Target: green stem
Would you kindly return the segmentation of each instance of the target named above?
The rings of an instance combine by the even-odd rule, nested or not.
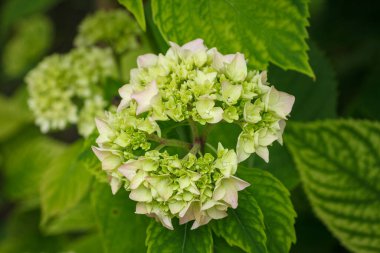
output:
[[[190,153],[194,154],[195,155],[200,151],[201,147],[200,143],[196,142],[193,146],[189,152]]]
[[[186,142],[178,140],[172,139],[167,139],[158,137],[157,135],[152,134],[148,136],[148,140],[150,140],[159,143],[159,145],[169,146],[178,147],[189,150],[192,146],[191,143]]]
[[[206,142],[205,145],[206,146],[217,155],[217,150],[210,144]]]
[[[189,124],[191,129],[193,140],[194,145],[199,142],[199,135],[198,128],[195,122],[191,119],[189,119]]]

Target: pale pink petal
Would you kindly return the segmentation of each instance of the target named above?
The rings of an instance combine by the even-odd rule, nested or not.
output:
[[[223,58],[224,62],[229,63],[231,63],[235,57],[237,55],[235,54],[227,54],[229,55],[224,55]]]
[[[195,220],[191,228],[191,230],[193,230],[203,225],[206,225],[211,219],[211,217],[206,216],[202,216],[199,220]]]
[[[256,148],[256,154],[260,157],[266,162],[268,163],[269,161],[269,151],[267,147],[263,147],[259,146],[261,147]]]
[[[136,100],[137,104],[138,104],[136,112],[137,115],[143,113],[147,111],[152,107],[151,102],[153,98],[157,95],[159,91],[157,86],[156,81],[152,81],[146,88],[145,90],[138,92],[133,93],[131,96],[132,99]]]
[[[148,202],[152,201],[152,196],[150,190],[143,186],[144,185],[139,185],[141,186],[136,189],[132,190],[130,194],[129,193],[129,198],[135,201],[142,202]]]
[[[213,118],[212,119],[208,121],[208,123],[213,124],[220,122],[223,118],[223,112],[224,112],[222,108],[218,107],[216,107],[212,109]]]
[[[235,188],[239,191],[243,190],[244,189],[249,186],[250,186],[250,183],[247,182],[241,179],[234,176],[231,177],[231,178],[233,181]]]
[[[98,130],[101,136],[102,135],[109,135],[113,133],[112,129],[109,126],[106,122],[100,119],[96,118],[95,119],[95,123]]]
[[[213,200],[217,201],[221,199],[225,196],[226,192],[226,188],[222,185],[216,187],[213,193]]]
[[[111,153],[109,152],[100,150],[98,147],[92,146],[92,149],[94,153],[100,161],[103,161],[105,158],[107,156]]]
[[[201,210],[204,210],[209,209],[216,205],[217,203],[217,202],[213,200],[210,200],[208,201],[202,205]]]
[[[212,208],[208,210],[207,211],[208,216],[212,218],[213,219],[221,219],[226,217],[227,216],[227,212],[225,211],[219,210],[215,208]]]
[[[147,214],[148,212],[147,208],[145,203],[139,202],[136,205],[136,209],[135,213],[138,214]]]
[[[231,189],[231,188],[227,190],[225,195],[223,199],[226,203],[230,204],[233,209],[237,208],[238,204],[238,194],[236,189]]]
[[[110,183],[111,187],[112,193],[115,195],[120,188],[122,184],[120,180],[121,179],[119,179],[116,177],[111,177]]]
[[[181,47],[182,49],[189,50],[193,52],[199,51],[202,50],[206,50],[207,48],[205,47],[202,39],[197,39],[192,41],[191,41],[185,44]]]
[[[137,64],[139,68],[147,68],[153,66],[157,64],[158,56],[154,54],[144,54],[146,55],[142,55],[137,58]]]
[[[170,218],[166,216],[158,216],[163,226],[171,230],[174,230],[172,223]]]
[[[279,145],[283,145],[283,138],[282,136],[286,125],[286,121],[285,120],[281,120],[280,119],[279,124],[280,129],[278,135],[278,139],[277,141],[281,144]]]

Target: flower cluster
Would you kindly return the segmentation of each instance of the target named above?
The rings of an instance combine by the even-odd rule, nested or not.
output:
[[[129,50],[137,49],[139,45],[138,37],[142,32],[135,21],[124,11],[120,10],[116,10],[112,11],[99,11],[85,18],[83,22],[80,24],[78,34],[75,39],[74,44],[79,47],[86,46],[92,46],[102,44],[106,45],[112,48],[117,54],[121,54]]]
[[[172,229],[171,221],[172,217],[178,217],[181,224],[194,220],[192,228],[208,223],[211,219],[225,218],[228,207],[237,208],[237,192],[247,187],[248,183],[234,176],[236,172],[238,163],[246,159],[250,154],[256,153],[268,161],[267,146],[276,140],[280,141],[286,118],[290,112],[295,97],[276,90],[266,82],[266,72],[248,71],[244,56],[239,53],[232,55],[223,55],[214,48],[209,49],[204,46],[202,40],[198,39],[181,46],[173,43],[165,55],[146,54],[137,58],[138,68],[130,70],[130,83],[120,88],[119,92],[122,99],[116,111],[108,111],[104,118],[95,120],[100,135],[96,141],[99,147],[93,147],[94,152],[102,163],[103,170],[108,174],[113,194],[122,186],[130,193],[130,199],[137,201],[136,212],[157,218],[166,227]],[[160,122],[170,120],[176,122],[189,121],[192,126],[211,124],[215,124],[223,120],[230,123],[235,123],[241,126],[242,130],[237,143],[237,151],[225,149],[219,144],[216,156],[200,153],[199,143],[188,144],[190,152],[182,158],[161,147],[167,145],[187,147],[181,141],[161,138]]]
[[[78,124],[79,133],[83,136],[88,136],[93,130],[95,126],[93,118],[101,114],[106,104],[103,98],[103,90],[102,86],[106,83],[107,78],[115,77],[116,73],[116,67],[110,50],[95,48],[78,48],[65,55],[53,55],[46,58],[34,69],[27,75],[26,80],[30,97],[28,103],[36,118],[36,124],[40,126],[42,132],[46,132],[50,130],[61,130],[65,128],[70,124]]]
[[[223,120],[230,123],[238,123],[243,130],[238,139],[237,152],[239,162],[248,158],[250,154],[255,153],[268,162],[269,156],[267,146],[277,140],[281,143],[281,138],[286,118],[290,112],[294,102],[294,96],[278,91],[272,86],[268,85],[266,72],[248,71],[244,55],[239,53],[227,55],[223,55],[214,48],[210,49],[204,46],[202,39],[197,39],[182,46],[172,43],[170,48],[165,55],[160,55],[149,54],[141,56],[137,60],[138,68],[131,70],[130,83],[119,89],[122,100],[118,109],[120,110],[126,107],[134,100],[137,104],[136,115],[143,115],[159,121],[173,120],[179,122],[187,119],[191,119],[202,124],[214,124]]]

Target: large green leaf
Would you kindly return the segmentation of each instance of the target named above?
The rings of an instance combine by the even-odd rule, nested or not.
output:
[[[96,224],[94,220],[93,210],[89,200],[86,199],[73,208],[72,208],[56,217],[42,227],[43,232],[48,235],[54,235],[67,233],[72,232],[83,232],[88,231],[95,228]]]
[[[210,0],[188,1],[177,0],[167,1],[152,0],[152,7],[153,17],[163,36],[168,41],[173,41],[182,44],[197,38],[203,38],[208,46],[216,47],[224,53],[242,52],[248,57],[250,65],[258,69],[266,69],[270,61],[284,69],[292,69],[313,77],[313,72],[308,63],[307,51],[308,47],[305,40],[308,36],[306,28],[308,24],[307,19],[309,15],[308,11],[307,0],[293,0],[271,1],[247,0],[230,1],[226,0]]]
[[[13,23],[21,18],[23,18],[28,15],[40,12],[44,12],[53,6],[61,0],[37,0],[33,1],[25,0],[8,0],[1,6],[0,19],[0,42],[2,37],[7,31],[12,23]]]
[[[237,247],[230,246],[223,238],[216,236],[214,236],[213,239],[214,251],[212,252],[217,253],[244,253],[244,251]]]
[[[316,213],[331,231],[346,247],[355,252],[371,253],[380,252],[380,127],[379,123],[365,121],[343,120],[332,120],[312,123],[301,123],[293,124],[288,130],[286,140],[295,159],[296,165],[301,173],[301,177],[307,194]]]
[[[295,96],[296,100],[292,111],[290,121],[296,120],[305,121],[319,119],[336,118],[337,94],[337,82],[334,76],[334,72],[330,63],[316,45],[312,43],[310,53],[310,63],[316,75],[316,80],[313,80],[299,73],[292,71],[285,71],[273,66],[269,70],[268,78],[270,82],[280,90],[285,91]],[[300,178],[293,161],[286,147],[286,142],[284,147],[276,143],[270,148],[270,159],[269,163],[265,163],[262,159],[254,155],[244,164],[249,164],[249,167],[258,167],[267,170],[276,177],[290,190],[299,184]]]
[[[191,225],[187,223],[183,225],[179,225],[175,224],[173,232],[164,227],[159,223],[153,220],[149,226],[147,230],[147,235],[146,242],[148,249],[147,253],[170,253],[174,252],[189,253],[213,253],[213,241],[211,232],[209,226],[204,226],[199,228],[195,230],[190,230]]]
[[[295,102],[291,114],[291,120],[299,120],[306,121],[319,119],[334,118],[336,117],[337,97],[337,82],[334,75],[334,71],[329,61],[328,60],[315,44],[311,43],[310,52],[310,63],[314,71],[317,79],[313,80],[305,76],[293,71],[285,71],[273,66],[269,68],[268,78],[270,83],[280,90],[287,92],[295,96]]]
[[[2,96],[0,96],[0,121],[1,125],[0,130],[0,142],[1,142],[10,137],[14,134],[24,126],[32,121],[31,115],[29,113],[27,108],[21,103],[20,103],[18,98],[24,94],[16,94],[18,95],[10,99]]]
[[[137,21],[141,28],[145,31],[146,29],[146,25],[144,13],[143,2],[142,0],[119,0],[117,1],[121,4],[131,12],[135,17]]]
[[[38,225],[40,214],[38,210],[36,210],[25,212],[19,212],[21,211],[14,208],[12,212],[6,216],[6,224],[0,228],[5,233],[0,235],[0,252],[5,253],[17,253],[26,252],[30,253],[53,252],[60,252],[65,243],[64,238],[52,237],[46,237],[40,233]]]
[[[240,167],[238,173],[239,177],[250,182],[253,185],[245,190],[251,193],[263,213],[265,229],[267,240],[266,244],[269,253],[285,253],[289,252],[292,243],[295,243],[296,239],[294,226],[296,214],[290,199],[290,195],[288,191],[280,181],[264,170],[252,168]],[[240,202],[240,207],[247,204]]]
[[[286,253],[290,250],[291,244],[295,242],[295,231],[294,226],[296,214],[291,203],[288,190],[282,185],[280,181],[264,170],[240,166],[238,170],[238,176],[243,179],[251,183],[252,185],[239,193],[239,207],[235,210],[230,209],[228,218],[213,221],[212,226],[213,230],[218,236],[222,236],[230,245],[237,246],[248,252],[261,253],[259,252],[278,253]]]
[[[65,245],[65,250],[64,252],[87,253],[99,253],[103,252],[102,249],[101,240],[100,236],[96,233],[97,234],[93,234],[85,235],[75,240],[71,240],[69,244]]]
[[[135,214],[135,202],[130,200],[126,191],[122,189],[114,196],[111,192],[110,186],[107,184],[103,184],[97,183],[94,187],[92,195],[92,199],[94,211],[99,229],[101,238],[105,252],[125,252],[138,253],[146,251],[145,243],[145,233],[149,219],[145,216]]]
[[[81,149],[81,143],[79,142],[69,147],[61,156],[54,160],[42,178],[40,191],[42,214],[42,225],[46,224],[52,218],[64,213],[78,204],[88,192],[92,177],[90,173],[85,169],[81,167],[78,161],[78,156]]]
[[[262,211],[259,206],[252,193],[246,189],[239,193],[239,205],[237,209],[229,209],[227,217],[223,219],[212,221],[211,225],[214,233],[223,238],[232,246],[237,246],[249,253],[261,253],[268,252],[266,244],[267,238],[265,231],[264,218]]]
[[[13,200],[31,201],[34,198],[38,204],[39,194],[39,186],[42,176],[50,167],[50,165],[54,159],[61,155],[65,148],[65,145],[49,138],[38,133],[36,129],[29,131],[22,131],[17,137],[10,140],[1,147],[1,152],[4,157],[2,163],[4,178],[4,183],[1,185],[7,197]]]
[[[300,182],[300,177],[295,165],[289,152],[285,147],[276,142],[269,148],[270,154],[269,163],[267,163],[261,158],[256,155],[253,155],[243,163],[244,166],[251,167],[256,167],[261,168],[269,172],[278,179],[279,179],[286,188],[290,190],[294,189]]]

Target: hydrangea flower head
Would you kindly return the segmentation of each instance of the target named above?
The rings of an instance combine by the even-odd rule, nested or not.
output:
[[[36,118],[36,124],[40,126],[42,132],[47,132],[51,130],[61,130],[72,124],[78,124],[79,133],[83,136],[89,136],[95,127],[93,118],[101,115],[107,103],[103,98],[103,91],[102,87],[108,78],[115,77],[116,73],[116,68],[111,51],[107,49],[91,48],[78,48],[65,55],[53,55],[46,58],[34,69],[27,75],[26,80],[30,97],[28,103]]]
[[[112,11],[99,11],[85,18],[81,24],[80,23],[78,34],[75,39],[74,44],[79,47],[86,46],[92,46],[102,44],[109,45],[116,53],[121,54],[129,50],[137,49],[139,46],[138,37],[142,32],[134,20],[130,17],[126,11],[120,10],[114,10]]]
[[[194,220],[192,228],[206,224],[212,219],[220,219],[226,216],[228,208],[238,208],[238,191],[245,189],[249,184],[235,176],[239,162],[245,160],[254,152],[268,162],[268,147],[276,140],[280,142],[285,123],[294,102],[294,96],[278,91],[267,83],[266,72],[248,70],[246,61],[243,54],[223,55],[214,48],[208,49],[200,38],[181,46],[171,42],[167,54],[148,54],[138,57],[137,62],[138,67],[131,70],[129,83],[120,88],[119,92],[122,99],[117,110],[109,111],[104,118],[96,120],[99,134],[97,141],[98,146],[92,148],[102,164],[102,168],[108,175],[113,193],[123,186],[130,194],[130,198],[137,202],[136,213],[143,214],[156,218],[166,227],[172,229],[171,218],[178,217],[181,224]],[[168,140],[161,137],[161,126],[165,121],[179,122],[188,121],[192,126],[214,124],[224,121],[241,125],[242,131],[237,141],[236,151],[232,149],[226,149],[220,143],[215,154],[201,152],[200,144],[195,138],[192,144],[174,140]],[[171,145],[189,149],[188,153],[182,157],[164,148]]]

